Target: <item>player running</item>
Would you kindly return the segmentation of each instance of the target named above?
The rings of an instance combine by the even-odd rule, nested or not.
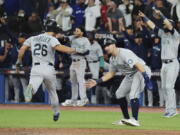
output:
[[[27,88],[24,93],[26,102],[30,102],[32,98],[32,94],[34,95],[37,91],[40,85],[44,82],[48,90],[51,104],[52,107],[54,112],[53,119],[55,121],[57,121],[59,117],[59,102],[58,97],[56,91],[56,73],[54,67],[54,60],[55,50],[57,51],[69,53],[74,53],[77,51],[76,48],[70,48],[60,44],[60,42],[54,37],[58,29],[56,22],[53,20],[48,20],[45,24],[45,28],[46,32],[42,34],[28,38],[24,43],[22,47],[20,48],[17,63],[17,69],[20,64],[21,64],[23,55],[28,48],[31,48],[32,54],[32,58],[33,62],[31,71],[29,84]]]
[[[114,39],[109,38],[105,39],[104,47],[107,54],[111,55],[110,62],[110,68],[108,73],[107,73],[101,78],[97,80],[92,80],[92,79],[86,82],[86,86],[87,88],[91,88],[97,85],[102,82],[108,81],[109,80],[115,76],[116,72],[120,72],[125,75],[125,78],[124,78],[116,92],[116,97],[118,100],[118,102],[122,111],[123,115],[124,118],[112,124],[120,125],[125,124],[133,126],[140,126],[140,125],[138,121],[139,101],[138,97],[139,98],[140,94],[144,89],[144,88],[146,84],[146,88],[152,90],[152,84],[150,80],[151,73],[150,68],[146,65],[144,61],[138,57],[131,51],[127,49],[121,48],[117,48],[115,39]],[[129,95],[132,111],[132,118],[130,118],[128,111],[128,104],[126,98],[127,95]]]

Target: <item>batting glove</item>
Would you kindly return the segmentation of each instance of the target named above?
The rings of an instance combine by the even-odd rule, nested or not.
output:
[[[151,90],[149,91],[153,91],[153,85],[149,77],[146,72],[142,72],[143,78],[144,76],[145,85],[146,89]]]

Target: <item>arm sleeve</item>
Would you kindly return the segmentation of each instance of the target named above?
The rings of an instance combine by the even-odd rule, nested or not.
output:
[[[99,56],[97,57],[102,57],[103,56],[103,52],[101,46],[99,44],[98,47],[97,53]]]
[[[61,44],[56,38],[52,38],[50,42],[51,47],[55,47],[57,45],[61,45]]]
[[[67,17],[71,15],[73,10],[71,9],[73,8],[68,8],[67,10],[63,10],[62,13],[62,15]]]
[[[26,40],[24,40],[26,41],[22,44],[27,46],[30,47],[31,47],[31,43],[32,37],[31,37]]]
[[[104,57],[102,55],[100,58],[100,67],[104,67]]]
[[[175,39],[179,40],[180,39],[180,35],[177,31],[176,29],[172,29],[174,30],[173,37],[174,35]]]

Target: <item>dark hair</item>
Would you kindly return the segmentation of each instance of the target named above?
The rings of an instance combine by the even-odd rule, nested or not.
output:
[[[84,27],[80,26],[75,28],[76,29],[80,29],[81,31],[82,33],[83,31],[83,36],[86,36],[86,32]]]

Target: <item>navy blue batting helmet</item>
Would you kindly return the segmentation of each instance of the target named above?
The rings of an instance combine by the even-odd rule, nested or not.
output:
[[[59,29],[55,20],[51,19],[47,20],[46,20],[44,24],[45,31],[48,32],[53,32],[57,33]]]
[[[112,37],[108,37],[104,39],[104,47],[108,46],[112,44],[116,44],[117,43],[115,39]]]

